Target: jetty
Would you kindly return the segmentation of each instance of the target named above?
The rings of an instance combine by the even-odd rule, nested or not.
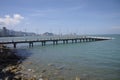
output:
[[[44,46],[48,43],[46,42],[52,42],[54,46],[55,45],[56,45],[60,42],[62,42],[64,44],[68,44],[69,42],[74,43],[81,42],[85,42],[100,41],[105,40],[109,40],[112,38],[106,37],[100,37],[86,36],[76,36],[70,37],[61,36],[57,37],[51,37],[43,38],[37,39],[39,38],[35,39],[31,39],[19,40],[3,41],[0,41],[0,44],[12,44],[14,49],[15,48],[16,48],[18,44],[23,43],[28,43],[29,45],[29,47],[33,47],[35,42],[40,42],[42,46]]]

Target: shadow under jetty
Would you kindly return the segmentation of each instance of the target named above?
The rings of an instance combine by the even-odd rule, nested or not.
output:
[[[30,79],[26,76],[28,74],[24,74],[22,71],[23,69],[23,65],[21,65],[22,61],[23,61],[32,54],[27,55],[23,57],[21,55],[17,54],[17,50],[13,49],[15,50],[12,50],[6,46],[2,45],[0,45],[0,80],[32,80]],[[26,51],[25,49],[24,51]],[[31,78],[33,78],[32,76]],[[33,80],[35,80],[34,78]]]

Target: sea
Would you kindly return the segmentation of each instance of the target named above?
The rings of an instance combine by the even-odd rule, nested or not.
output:
[[[25,58],[24,59],[22,62],[22,64],[26,69],[30,69],[34,70],[34,75],[39,76],[43,75],[47,77],[51,80],[76,80],[76,76],[80,78],[80,80],[120,80],[120,35],[94,35],[96,36],[109,37],[113,38],[110,40],[97,41],[89,42],[82,42],[74,43],[64,44],[61,42],[57,45],[52,45],[52,43],[48,43],[47,45],[43,46],[41,46],[41,43],[34,43],[34,47],[29,48],[27,43],[21,44],[17,44],[17,54]],[[38,36],[36,37],[34,36],[30,37],[10,37],[4,38],[6,37],[0,38],[0,41],[20,40],[25,39],[36,39],[40,37]],[[13,48],[13,45],[9,45],[9,47]]]

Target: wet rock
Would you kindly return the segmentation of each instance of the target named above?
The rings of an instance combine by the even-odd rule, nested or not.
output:
[[[86,77],[88,76],[88,74],[84,74],[81,76]]]
[[[34,77],[33,77],[31,78],[30,79],[30,80],[38,80]],[[28,79],[28,80],[29,80],[29,79]]]
[[[64,68],[64,66],[61,66],[56,68],[59,70],[65,69]]]
[[[44,80],[50,80],[48,78],[44,78]]]
[[[34,64],[31,62],[26,62],[26,64]]]
[[[9,76],[5,77],[6,78],[2,80],[13,80],[12,77],[13,76]]]
[[[20,70],[25,70],[25,67],[24,66],[20,64],[19,67]]]
[[[49,79],[45,77],[44,78],[40,78],[37,80],[49,80]]]
[[[38,79],[41,80],[43,80],[43,78]]]
[[[32,69],[28,69],[28,71],[32,71]]]
[[[15,76],[14,79],[17,80],[21,80],[21,76]]]
[[[41,71],[43,72],[42,73],[46,72],[48,70],[45,69]]]
[[[71,68],[66,69],[69,70],[69,71],[73,69]]]
[[[40,75],[40,78],[43,78],[43,75]]]
[[[58,80],[65,80],[64,77],[59,77]]]
[[[54,75],[58,75],[60,73],[55,72]]]
[[[35,78],[38,76],[34,75],[32,76]]]
[[[59,75],[60,72],[57,70],[54,72],[54,75]]]
[[[76,77],[76,80],[80,80],[80,77]]]
[[[54,64],[53,63],[49,63],[48,66],[54,66]]]
[[[9,77],[6,77],[5,80],[9,80]]]
[[[19,70],[16,69],[11,70],[12,73],[15,73]]]
[[[32,69],[28,69],[29,72],[36,72]]]

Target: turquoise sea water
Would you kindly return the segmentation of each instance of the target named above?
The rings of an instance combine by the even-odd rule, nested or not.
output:
[[[18,53],[23,56],[27,56],[27,59],[24,60],[23,63],[24,66],[29,69],[33,69],[35,70],[34,74],[38,76],[42,74],[40,73],[44,70],[45,70],[44,75],[49,76],[51,80],[57,80],[57,77],[61,77],[65,79],[66,80],[75,80],[76,75],[77,76],[84,80],[120,80],[120,35],[106,35],[105,36],[114,38],[116,39],[109,40],[92,42],[76,43],[54,45],[50,45],[42,46],[38,44],[40,43],[36,43],[33,48],[27,48],[25,43],[18,46]],[[30,64],[27,63],[32,63]],[[19,39],[18,37],[17,39]]]

